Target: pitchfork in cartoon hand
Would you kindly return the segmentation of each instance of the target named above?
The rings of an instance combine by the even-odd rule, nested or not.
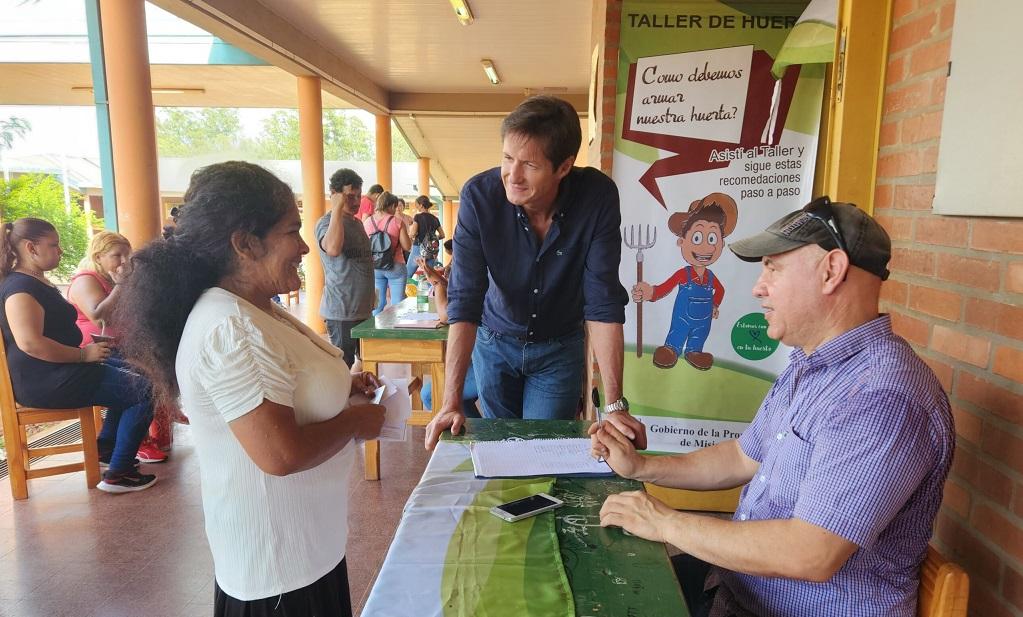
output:
[[[643,281],[643,263],[644,259],[643,250],[652,248],[656,242],[656,228],[649,225],[644,226],[632,225],[627,228],[623,228],[622,235],[624,244],[629,248],[636,250],[637,284]],[[637,320],[636,351],[637,357],[642,357],[643,351],[642,335],[643,331],[643,306],[642,302],[637,302]]]

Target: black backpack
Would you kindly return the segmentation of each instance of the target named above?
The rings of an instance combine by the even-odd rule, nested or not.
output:
[[[389,226],[394,217],[392,216],[386,220],[383,231],[377,227],[376,220],[371,217],[370,220],[374,230],[369,236],[371,253],[373,258],[373,266],[375,269],[386,270],[392,269],[394,265],[394,252],[391,239],[386,230]]]

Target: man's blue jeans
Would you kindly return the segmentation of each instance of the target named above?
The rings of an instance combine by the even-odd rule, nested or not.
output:
[[[574,419],[579,406],[585,360],[583,328],[558,338],[539,342],[529,342],[495,332],[482,325],[478,329],[472,359],[483,414],[485,418]]]
[[[136,454],[153,418],[153,407],[150,383],[143,376],[133,371],[124,360],[116,356],[112,356],[102,363],[103,371],[101,379],[91,398],[90,404],[108,408],[107,415],[97,440],[102,444],[113,447],[109,470],[116,472],[132,471]]]

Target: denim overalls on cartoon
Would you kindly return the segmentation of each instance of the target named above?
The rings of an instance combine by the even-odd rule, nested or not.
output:
[[[696,273],[690,265],[686,269],[688,281],[679,285],[673,311],[671,327],[664,344],[681,356],[689,352],[701,352],[709,334],[713,312],[714,275],[708,268],[706,271],[707,279],[705,284],[696,283]]]

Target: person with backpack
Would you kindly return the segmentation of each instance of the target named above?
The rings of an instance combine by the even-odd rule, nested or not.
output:
[[[385,308],[387,300],[387,289],[390,288],[392,306],[399,304],[404,297],[404,292],[407,275],[405,260],[403,251],[411,249],[411,239],[405,227],[396,215],[398,197],[385,190],[377,199],[374,213],[363,221],[366,233],[369,238],[373,261],[375,284],[377,295],[376,307],[373,311],[374,316],[378,314]]]
[[[439,219],[429,211],[434,205],[427,195],[421,195],[414,200],[417,213],[409,227],[409,234],[413,241],[413,245],[408,263],[407,276],[412,277],[415,273],[417,268],[416,261],[418,257],[423,257],[428,265],[432,268],[437,266],[441,240],[445,237]]]

